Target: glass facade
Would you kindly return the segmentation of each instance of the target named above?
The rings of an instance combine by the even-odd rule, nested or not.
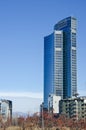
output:
[[[54,84],[52,83],[54,83],[53,79],[54,71],[54,35],[52,32],[52,34],[44,38],[44,105],[46,109],[48,106],[47,107],[48,103],[48,97],[50,93],[53,93],[53,88]]]
[[[8,119],[12,119],[12,101],[3,99],[1,99],[0,102],[0,114],[2,117],[2,119],[4,122],[8,120]]]
[[[54,29],[57,30],[62,30],[63,32],[63,98],[70,97],[71,97],[77,93],[77,74],[76,59],[76,19],[73,17],[70,17],[66,18],[62,20],[54,26]]]
[[[54,31],[54,77],[53,81],[54,79],[53,93],[58,96],[61,96],[63,99],[63,32],[61,31]]]
[[[44,40],[44,106],[45,108],[48,107],[48,98],[49,94],[54,94],[59,96],[63,96],[63,77],[62,79],[63,75],[63,35],[62,31],[55,31],[50,35],[45,37]]]
[[[50,93],[54,94],[63,98],[71,97],[75,94],[77,93],[77,75],[76,58],[76,19],[73,17],[69,17],[67,18],[66,18],[57,23],[54,27],[54,32],[50,35],[44,38],[44,106],[47,107],[48,101],[48,97]]]

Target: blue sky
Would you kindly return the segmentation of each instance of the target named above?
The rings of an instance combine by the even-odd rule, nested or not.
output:
[[[60,20],[64,18],[69,16],[73,16],[77,18],[77,61],[78,83],[78,90],[81,96],[82,95],[86,95],[85,93],[86,89],[86,57],[85,59],[86,53],[86,14],[85,16],[86,8],[86,1],[84,0],[83,1],[79,0],[0,0],[0,92],[5,93],[9,93],[7,94],[14,92],[14,93],[31,92],[34,94],[36,93],[43,94],[43,49],[44,43],[43,45],[44,40],[43,37],[53,32],[53,26]]]

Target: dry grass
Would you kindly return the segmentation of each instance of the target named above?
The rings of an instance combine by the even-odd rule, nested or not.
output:
[[[23,130],[19,127],[15,126],[16,127],[12,126],[5,129],[8,130]],[[0,128],[0,130],[4,130],[4,128]]]
[[[5,129],[6,130],[24,130],[22,128],[16,126],[12,126]],[[42,128],[26,128],[25,130],[42,130]],[[54,128],[46,128],[43,130],[56,130],[55,126]],[[58,130],[70,130],[70,129],[65,127],[64,129],[64,127]],[[0,130],[4,130],[4,128],[0,128]]]

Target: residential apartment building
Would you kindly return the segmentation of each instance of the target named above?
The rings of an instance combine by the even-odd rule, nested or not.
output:
[[[64,115],[69,118],[73,118],[78,120],[79,119],[86,119],[86,97],[74,97],[76,98],[72,98],[64,99],[60,100],[59,105],[59,110],[60,114]]]

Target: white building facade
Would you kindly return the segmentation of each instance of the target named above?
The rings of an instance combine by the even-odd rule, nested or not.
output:
[[[49,113],[58,114],[59,112],[59,101],[61,100],[61,96],[57,96],[52,94],[50,96],[49,94],[48,101],[48,111]]]

